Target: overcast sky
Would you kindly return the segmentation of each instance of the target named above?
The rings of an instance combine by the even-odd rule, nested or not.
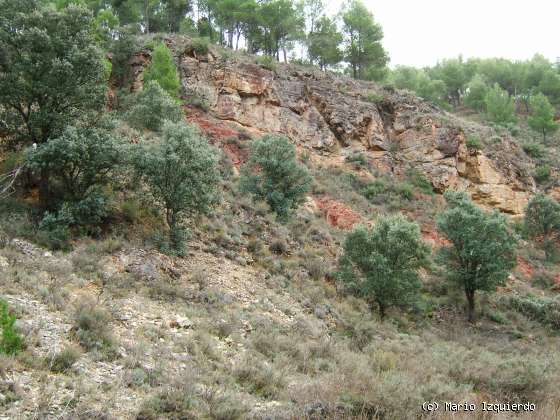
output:
[[[443,58],[455,57],[460,53],[466,58],[474,56],[481,57],[502,57],[512,59],[529,59],[536,53],[541,53],[554,62],[560,55],[560,0],[380,0],[363,0],[374,15],[375,20],[382,25],[384,33],[383,43],[391,58],[391,66],[399,64],[418,66],[432,65]],[[327,0],[329,12],[336,13],[343,2],[342,0]]]

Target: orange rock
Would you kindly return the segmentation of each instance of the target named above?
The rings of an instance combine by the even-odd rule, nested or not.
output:
[[[315,198],[315,202],[317,206],[325,215],[327,222],[332,226],[340,229],[347,230],[351,229],[356,224],[360,223],[362,219],[360,215],[344,204],[336,200],[329,198]]]
[[[521,274],[525,277],[527,278],[531,278],[533,276],[534,270],[532,266],[528,263],[528,261],[523,258],[518,256],[517,259],[517,266],[516,271]]]

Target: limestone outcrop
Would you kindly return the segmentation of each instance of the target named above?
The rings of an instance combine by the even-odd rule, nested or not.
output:
[[[196,97],[208,105],[208,112],[215,118],[225,123],[232,122],[253,132],[271,132],[287,136],[299,146],[313,150],[326,158],[364,152],[377,169],[400,175],[410,168],[421,170],[439,192],[452,188],[468,191],[478,203],[515,215],[521,214],[535,186],[530,175],[531,163],[513,142],[503,137],[490,155],[466,148],[465,129],[445,112],[413,95],[381,88],[373,83],[360,81],[307,68],[279,64],[274,71],[261,67],[250,57],[222,57],[217,52],[198,57],[187,49],[174,48],[181,77],[185,98]],[[145,62],[145,51],[133,63]],[[138,79],[138,64],[134,68]]]

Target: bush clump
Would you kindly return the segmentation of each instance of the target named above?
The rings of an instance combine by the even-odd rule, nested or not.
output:
[[[163,136],[161,144],[150,146],[140,146],[135,154],[134,165],[139,176],[146,182],[155,201],[164,210],[165,218],[169,228],[169,251],[183,256],[186,233],[182,225],[184,216],[193,215],[207,211],[213,203],[217,200],[218,192],[217,188],[220,178],[218,167],[219,157],[218,151],[208,143],[196,127],[180,123],[166,122],[163,128]]]
[[[10,355],[14,355],[20,352],[24,347],[24,343],[23,339],[16,329],[15,325],[16,319],[16,315],[10,312],[8,305],[4,300],[0,300],[0,327],[2,331],[0,341],[0,353]]]
[[[339,262],[338,279],[346,286],[348,290],[366,299],[369,303],[377,305],[380,315],[384,318],[387,307],[406,304],[414,300],[420,287],[418,270],[428,264],[429,247],[422,241],[419,227],[416,223],[408,221],[401,215],[381,218],[371,231],[360,226],[347,236],[344,245],[344,253]]]
[[[540,159],[544,157],[545,155],[545,151],[543,147],[539,144],[537,143],[525,143],[522,147],[526,154],[531,157],[535,159]]]
[[[264,56],[258,56],[256,59],[257,64],[264,68],[274,72],[276,70],[278,63],[273,57],[266,55],[262,55]]]
[[[98,353],[103,359],[110,360],[117,358],[118,354],[116,342],[110,330],[110,325],[111,317],[107,311],[98,307],[92,302],[80,302],[77,307],[74,316],[74,330],[76,338],[82,347],[87,351],[92,351]]]
[[[353,163],[356,168],[360,168],[367,167],[368,163],[367,157],[364,153],[360,153],[358,152],[347,156],[345,159],[346,162]]]
[[[560,300],[557,298],[553,299],[553,298],[538,297],[531,295],[522,296],[515,295],[508,297],[507,305],[515,310],[531,319],[535,320],[556,330],[560,330]]]
[[[193,38],[191,45],[192,51],[193,51],[197,54],[201,55],[206,54],[209,52],[210,45],[210,41],[208,38],[204,37],[196,37],[198,38]]]
[[[162,89],[170,96],[173,98],[177,97],[178,91],[180,86],[180,82],[175,64],[170,49],[163,43],[159,43],[153,50],[151,62],[144,72],[144,83],[157,82]]]
[[[469,150],[481,150],[483,149],[483,145],[480,139],[480,138],[473,136],[468,136],[466,140],[466,145]]]
[[[49,364],[49,367],[52,372],[59,373],[63,373],[69,371],[78,360],[80,357],[80,351],[76,348],[72,346],[68,346],[59,352],[55,354]]]
[[[145,85],[143,89],[134,96],[134,104],[126,114],[125,117],[129,124],[138,129],[148,129],[154,131],[161,131],[165,120],[177,122],[181,121],[183,114],[178,102],[171,96],[155,81],[150,81]]]
[[[250,157],[248,162],[242,169],[240,184],[241,189],[252,194],[258,199],[264,200],[277,215],[284,218],[304,200],[306,194],[311,188],[312,179],[306,167],[297,162],[295,148],[286,138],[272,135],[266,135],[252,144]]]
[[[549,165],[543,165],[537,167],[534,174],[534,179],[540,184],[547,182],[550,178],[551,174],[551,169]]]
[[[542,237],[544,249],[548,260],[553,255],[556,245],[556,241],[560,232],[560,204],[555,200],[541,193],[534,196],[528,204],[525,210],[524,227],[529,237],[534,239]]]

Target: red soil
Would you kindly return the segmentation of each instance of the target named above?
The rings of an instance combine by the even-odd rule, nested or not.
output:
[[[347,230],[351,229],[354,225],[362,221],[361,216],[344,204],[338,201],[328,198],[314,198],[316,205],[325,215],[327,222],[332,226],[340,229]]]
[[[521,274],[526,278],[530,278],[533,276],[534,270],[532,266],[530,265],[528,261],[523,258],[518,256],[517,259],[517,264],[516,271]]]

